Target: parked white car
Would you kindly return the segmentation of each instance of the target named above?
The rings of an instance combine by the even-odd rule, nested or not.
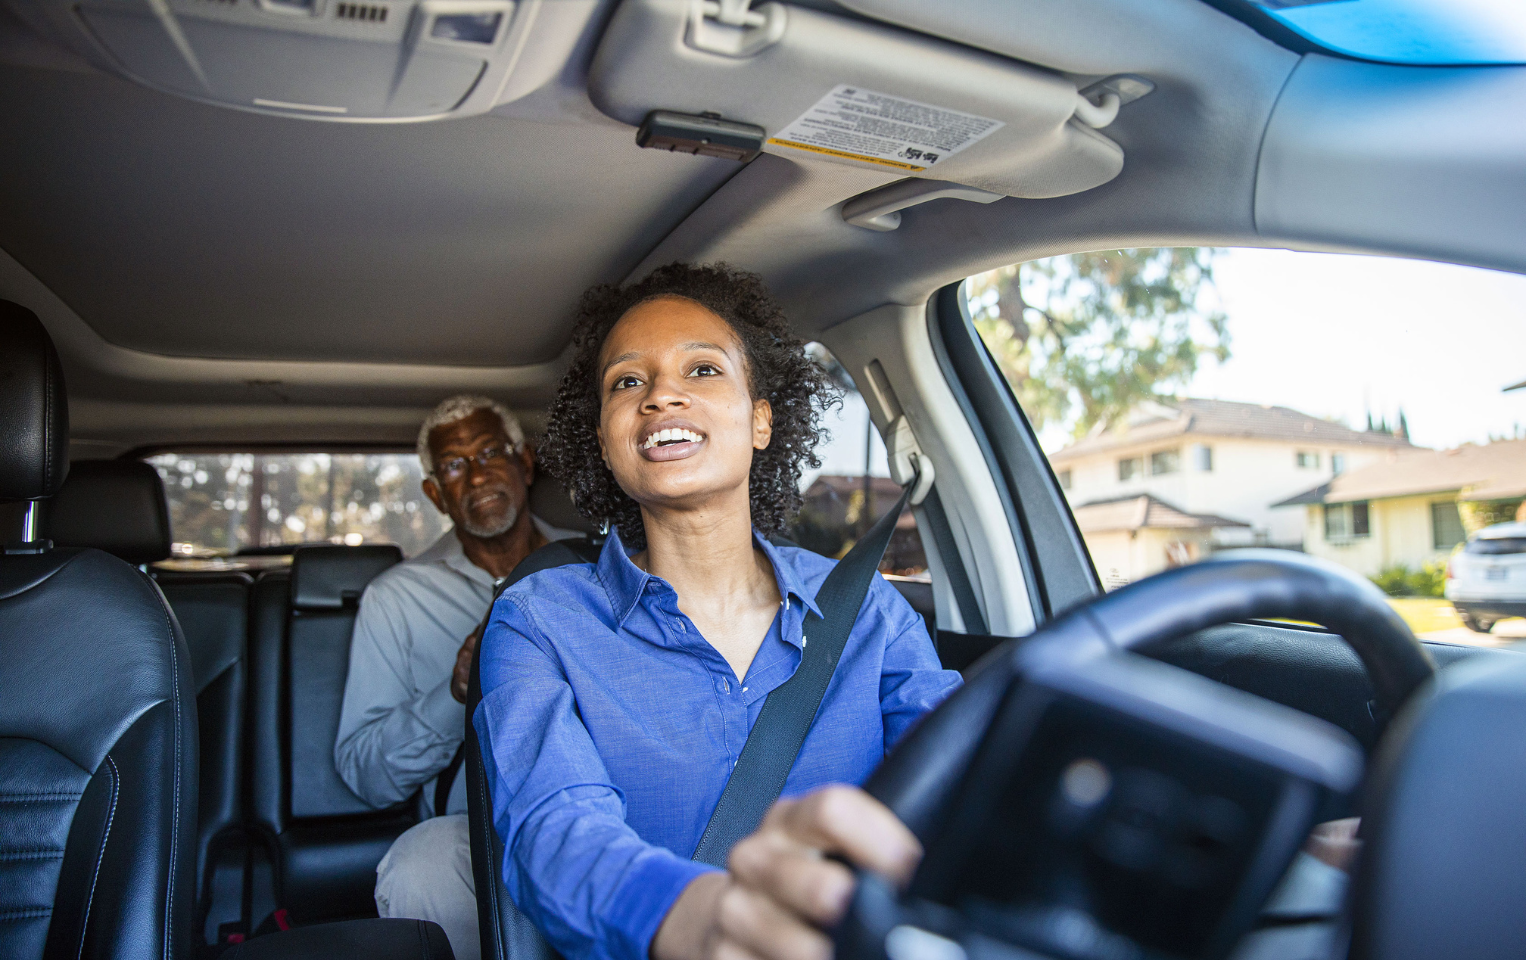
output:
[[[1451,557],[1446,574],[1445,593],[1469,629],[1487,633],[1498,620],[1513,616],[1526,616],[1526,522],[1507,522],[1487,527],[1470,539],[1461,551]]]

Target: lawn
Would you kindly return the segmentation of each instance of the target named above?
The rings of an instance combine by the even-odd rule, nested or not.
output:
[[[1417,635],[1443,630],[1454,629],[1463,625],[1449,600],[1437,598],[1410,597],[1412,598],[1389,598],[1389,602]]]

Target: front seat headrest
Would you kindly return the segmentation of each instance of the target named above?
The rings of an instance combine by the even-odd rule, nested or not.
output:
[[[308,544],[299,546],[294,550],[290,586],[292,608],[306,610],[339,610],[355,608],[364,589],[374,577],[404,559],[399,546],[383,544],[352,546]]]
[[[596,527],[579,512],[564,488],[542,468],[539,468],[534,479],[528,489],[528,506],[532,514],[553,527],[580,532],[589,535],[596,533]]]
[[[65,483],[47,507],[44,531],[57,547],[95,547],[133,564],[151,563],[171,556],[171,533],[164,485],[156,469],[141,460],[86,460],[73,463]]]
[[[66,394],[61,364],[50,337],[34,313],[16,303],[0,300],[0,423],[0,500],[33,500],[51,496],[60,488],[67,472],[68,416]]]

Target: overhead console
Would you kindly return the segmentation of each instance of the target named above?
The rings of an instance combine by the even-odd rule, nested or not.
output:
[[[968,194],[924,190],[919,197],[956,196],[962,199],[1043,198],[1075,194],[1110,181],[1123,169],[1123,149],[1096,129],[1110,124],[1124,104],[1154,89],[1147,80],[1131,77],[1109,78],[1082,91],[1067,77],[1008,59],[886,26],[773,2],[749,9],[745,0],[623,0],[604,34],[588,76],[590,98],[606,114],[635,126],[657,110],[759,127],[761,150],[802,163],[849,165],[899,178],[921,178],[978,188]],[[868,229],[894,229],[894,212],[920,199],[898,194],[849,220]]]
[[[257,112],[339,121],[402,121],[481,113],[536,88],[560,68],[597,0],[83,0],[1,0],[27,22],[105,68],[153,88],[194,99]]]

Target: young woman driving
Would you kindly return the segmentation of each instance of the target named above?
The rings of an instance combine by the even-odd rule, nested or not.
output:
[[[803,620],[833,562],[807,551],[768,543],[800,501],[801,466],[816,465],[819,411],[829,389],[758,277],[724,267],[674,264],[624,288],[597,287],[584,296],[571,365],[553,407],[540,461],[567,484],[582,513],[611,527],[598,562],[553,568],[523,579],[498,600],[481,645],[482,702],[474,717],[492,787],[494,822],[505,846],[504,879],[516,904],[569,960],[826,960],[832,950],[822,929],[840,917],[851,891],[851,874],[827,854],[905,879],[921,855],[916,841],[890,812],[856,788],[900,736],[958,686],[958,675],[941,669],[922,620],[888,583],[876,577],[780,800],[758,831],[735,846],[726,872],[689,860],[768,694],[789,678],[801,660]]]

